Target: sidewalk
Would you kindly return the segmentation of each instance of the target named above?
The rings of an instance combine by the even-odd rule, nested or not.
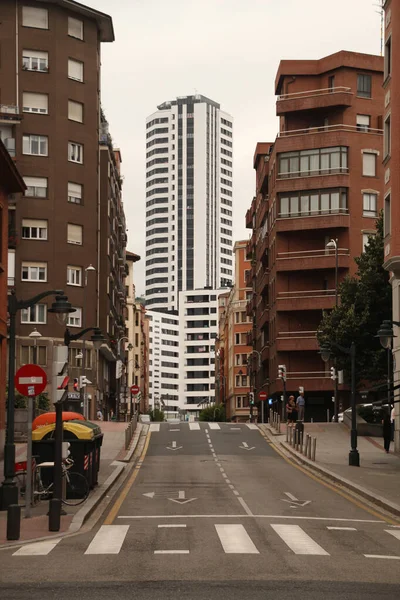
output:
[[[348,466],[348,458],[350,447],[350,431],[344,424],[328,423],[304,423],[304,435],[309,434],[317,439],[316,462],[310,461],[286,443],[286,425],[281,426],[282,435],[275,435],[275,431],[267,425],[260,425],[261,429],[265,431],[275,443],[279,443],[288,451],[295,455],[301,462],[327,476],[344,486],[360,494],[364,497],[400,516],[400,454],[394,454],[392,449],[389,455],[384,451],[382,438],[358,437],[358,449],[360,456],[360,467]]]
[[[31,510],[31,519],[24,518],[24,508],[21,512],[21,529],[19,542],[7,542],[6,535],[7,511],[0,511],[0,547],[5,544],[15,544],[45,537],[58,537],[66,532],[77,531],[101,500],[109,489],[124,470],[126,465],[123,461],[129,461],[140,436],[142,427],[139,423],[129,450],[125,450],[125,430],[128,424],[117,422],[95,422],[101,429],[104,435],[100,458],[100,467],[97,486],[91,491],[89,497],[85,503],[76,507],[63,505],[66,515],[61,517],[61,524],[60,531],[54,534],[48,531],[48,501],[41,502]],[[17,444],[16,449],[16,462],[26,460],[26,444]],[[0,460],[0,479],[2,482],[4,470],[3,462]]]

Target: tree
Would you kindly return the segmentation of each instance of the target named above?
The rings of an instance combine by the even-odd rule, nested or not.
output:
[[[383,221],[382,211],[376,222],[377,232],[375,236],[370,236],[368,244],[362,254],[355,259],[358,268],[355,276],[347,276],[339,286],[340,304],[329,313],[324,314],[317,333],[318,342],[331,344],[335,342],[347,348],[354,342],[356,347],[356,381],[358,386],[362,380],[372,383],[381,381],[385,377],[387,370],[387,359],[385,350],[380,346],[379,341],[375,336],[383,320],[392,318],[392,291],[389,279],[389,273],[383,268],[384,256]],[[331,345],[332,354],[337,360],[337,368],[350,372],[350,358]]]
[[[164,421],[164,416],[165,418],[164,412],[156,408],[155,410],[149,410],[148,413],[150,417],[151,421],[162,422]]]
[[[209,406],[202,410],[199,415],[199,420],[201,421],[214,422],[212,421],[220,422],[224,422],[226,419],[225,413],[225,409],[223,405],[216,406]]]

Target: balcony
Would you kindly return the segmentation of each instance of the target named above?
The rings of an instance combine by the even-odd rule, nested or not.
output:
[[[320,229],[329,229],[330,231],[334,229],[348,229],[350,226],[350,216],[347,208],[344,208],[330,211],[321,211],[314,213],[299,213],[295,215],[280,216],[276,221],[275,226],[277,232],[302,231]]]
[[[22,115],[20,114],[19,107],[15,105],[0,104],[0,123],[19,123],[22,119]]]
[[[251,207],[247,210],[245,220],[246,224],[246,228],[251,229],[253,229],[253,217],[255,213],[256,207],[256,198],[254,197],[252,201]]]
[[[256,292],[260,294],[264,293],[262,292],[267,288],[268,290],[269,276],[269,269],[266,268],[261,271],[260,270],[259,276],[256,281]]]
[[[292,93],[279,96],[276,103],[276,114],[279,116],[294,112],[314,110],[315,109],[325,109],[335,107],[348,107],[352,106],[354,95],[349,87],[340,87],[318,89]]]
[[[301,372],[287,372],[287,389],[295,390],[302,386],[306,389],[306,393],[314,392],[333,391],[333,382],[330,378],[330,375],[325,371],[303,371]],[[282,384],[280,380],[276,380],[270,383],[270,394],[278,393],[282,394]]]
[[[253,258],[254,244],[253,238],[250,238],[247,243],[246,246],[246,259],[250,260]]]
[[[335,251],[331,251],[324,248],[317,250],[307,250],[292,252],[277,253],[277,264],[276,269],[281,272],[286,271],[323,270],[335,268]],[[348,249],[342,248],[338,248],[338,267],[344,269],[350,269],[350,254]]]
[[[334,308],[335,304],[335,290],[323,290],[305,290],[299,291],[279,292],[277,296],[277,311],[292,311],[315,310],[330,310]]]
[[[326,134],[332,132],[361,133],[378,135],[383,136],[383,129],[378,129],[367,127],[364,128],[359,126],[341,123],[342,124],[336,124],[313,127],[312,126],[305,128],[293,130],[281,131],[278,134],[278,138],[286,138],[296,136],[319,134]],[[339,141],[337,145],[343,145]],[[280,153],[283,149],[279,148]]]
[[[256,324],[258,329],[261,330],[269,321],[269,310],[270,310],[269,306],[265,306],[267,307],[262,307],[258,317],[257,318],[257,322]]]
[[[316,330],[312,331],[299,331],[279,332],[276,341],[276,352],[293,351],[318,351],[319,348],[316,336],[317,332]]]

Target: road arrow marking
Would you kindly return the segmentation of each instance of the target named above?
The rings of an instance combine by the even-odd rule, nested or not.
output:
[[[174,450],[178,450],[183,448],[183,446],[181,446],[177,447],[177,442],[175,441],[172,442],[172,447],[167,447],[167,449]]]
[[[311,503],[311,501],[296,501],[296,502],[292,500],[283,499],[281,500],[288,503],[292,506],[289,507],[294,508],[303,507]]]
[[[155,492],[151,492],[147,493],[144,493],[143,496],[153,499],[155,496]]]
[[[243,445],[241,446],[239,446],[239,448],[249,450],[255,449],[255,447],[253,447],[249,448],[248,444],[246,442],[242,442]]]
[[[171,501],[176,502],[174,503],[185,504],[191,502],[197,499],[197,498],[186,499],[185,492],[186,491],[179,491],[178,494],[178,499],[168,498]]]
[[[297,502],[298,502],[298,499],[293,495],[291,493],[285,492],[285,496],[286,494],[292,501]]]

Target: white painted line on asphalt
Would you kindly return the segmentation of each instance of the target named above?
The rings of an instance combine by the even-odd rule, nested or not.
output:
[[[159,523],[158,528],[186,528],[186,524],[160,524]]]
[[[192,518],[236,518],[240,519],[244,518],[267,519],[292,520],[317,521],[328,521],[360,523],[375,524],[381,524],[385,522],[381,520],[346,519],[342,518],[315,517],[286,515],[259,515],[251,513],[247,515],[241,514],[212,514],[168,515],[168,519],[181,518],[189,519]],[[156,519],[161,520],[166,518],[165,513],[160,515],[126,515],[116,517],[119,519]]]
[[[230,489],[234,490],[232,489],[234,489],[234,485],[231,484],[229,485]]]
[[[157,550],[159,551],[154,551],[154,554],[162,555],[185,554],[189,554],[189,550]]]
[[[231,430],[239,430],[240,432],[241,428],[239,427],[230,427]]]
[[[215,464],[219,467],[221,467],[221,464],[218,462]]]
[[[240,495],[238,491],[234,490],[233,489],[233,493],[237,496],[239,496]]]
[[[400,531],[396,530],[384,530],[388,533],[397,539],[400,540]]]
[[[209,426],[210,430],[218,430],[220,429],[220,425],[217,423],[209,423]]]
[[[222,475],[226,480],[228,476],[227,477],[226,473],[223,473]]]
[[[215,452],[212,452],[212,455],[215,459],[217,456]]]
[[[254,430],[258,430],[258,426],[255,424],[246,424],[248,428]]]
[[[232,482],[228,479],[226,479],[226,483],[229,484]]]
[[[381,559],[396,560],[400,560],[400,556],[379,555],[373,555],[365,554],[363,555],[367,558]]]
[[[253,514],[252,512],[243,498],[239,497],[237,498],[240,504],[241,504],[245,511],[248,516],[252,516]]]
[[[57,539],[53,539],[34,543],[22,546],[20,549],[13,553],[13,556],[41,556],[48,555],[55,547],[61,540],[61,538]]]
[[[180,429],[170,429],[167,431],[172,432],[180,431]]]
[[[298,501],[298,500],[295,496],[288,492],[285,492],[285,496],[286,495],[293,501]]]
[[[223,524],[219,525],[215,525],[216,530],[225,553],[232,554],[259,554],[258,550],[254,544],[243,526],[239,524]]]
[[[223,473],[224,472],[224,468],[222,467],[220,467],[220,472]]]
[[[200,424],[198,423],[189,423],[189,429],[192,430],[200,430]]]
[[[293,525],[271,524],[271,526],[279,536],[295,554],[302,555],[312,555],[329,556],[329,553],[327,552],[318,544],[305,532],[297,525]]]
[[[160,424],[152,423],[150,425],[150,432],[159,432],[160,430]]]
[[[130,525],[102,525],[85,552],[85,555],[91,555],[118,554],[120,551],[128,531]]]
[[[352,527],[337,527],[327,526],[327,529],[330,530],[347,531],[357,531],[357,529]]]

